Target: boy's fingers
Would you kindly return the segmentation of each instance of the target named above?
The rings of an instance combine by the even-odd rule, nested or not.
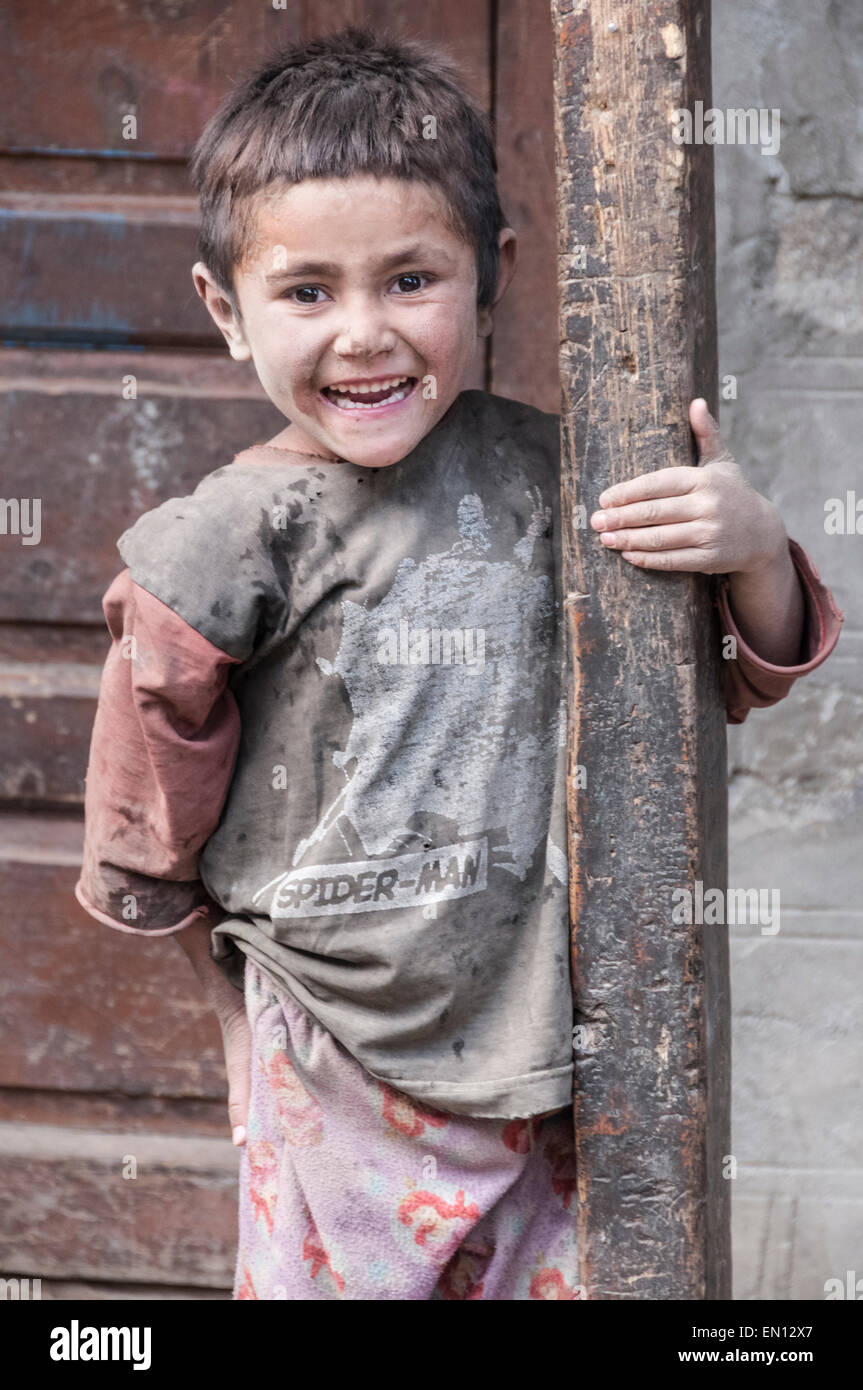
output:
[[[245,1142],[249,1108],[251,1077],[252,1043],[251,1031],[245,1012],[239,1012],[221,1022],[229,1093],[228,1110],[233,1142],[240,1146]]]
[[[692,491],[700,482],[697,470],[688,466],[677,466],[652,471],[613,485],[603,491],[598,500],[600,507],[611,506],[661,497],[679,496]]]
[[[623,552],[648,552],[652,554],[663,551],[695,553],[702,538],[699,534],[699,526],[689,522],[667,525],[656,525],[649,527],[628,527],[621,530],[603,534],[602,542],[607,548]],[[703,541],[705,548],[711,544],[713,538],[705,535]],[[702,559],[705,552],[701,549]]]
[[[720,561],[711,560],[707,551],[690,548],[686,549],[662,551],[654,553],[639,551],[620,552],[622,557],[635,567],[660,571],[715,573],[725,572],[725,565]]]
[[[601,510],[593,513],[590,519],[591,526],[597,530],[615,530],[625,527],[653,526],[666,522],[684,522],[697,520],[702,512],[702,503],[699,494],[689,493],[620,504],[606,511]]]

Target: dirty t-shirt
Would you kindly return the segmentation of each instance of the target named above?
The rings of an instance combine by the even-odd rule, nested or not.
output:
[[[559,486],[558,417],[477,391],[468,391],[405,460],[377,471],[258,447],[205,478],[191,497],[171,500],[143,516],[117,543],[133,579],[220,650],[241,660],[229,679],[243,733],[223,815],[200,857],[199,874],[211,897],[230,914],[214,931],[224,953],[234,942],[320,1021],[371,1073],[435,1106],[481,1116],[522,1116],[568,1104],[571,1096],[571,1000],[563,820],[560,628],[555,586],[560,564],[554,504]]]
[[[91,914],[126,931],[166,934],[201,918],[213,922],[213,952],[238,986],[245,955],[319,1021],[375,1076],[432,1107],[480,1117],[530,1116],[570,1104],[572,1079],[569,925],[566,883],[559,523],[559,417],[481,391],[465,391],[407,458],[377,471],[257,445],[205,478],[191,496],[171,499],[140,518],[117,542],[126,566],[102,601],[114,642],[104,670],[88,768],[84,865],[75,895]],[[808,602],[801,666],[782,669],[763,662],[742,642],[727,689],[728,719],[738,723],[752,705],[775,703],[835,645],[839,618],[802,549],[790,542]],[[723,594],[722,627],[738,635]]]

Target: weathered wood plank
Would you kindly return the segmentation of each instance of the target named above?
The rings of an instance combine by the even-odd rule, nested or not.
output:
[[[46,0],[36,8],[26,0],[10,0],[4,8],[3,83],[6,94],[0,140],[3,150],[91,150],[109,156],[182,159],[234,75],[275,45],[300,37],[303,10],[293,4],[278,12],[270,5],[247,7],[219,0],[196,0],[196,4],[153,8],[129,6],[121,0]],[[137,119],[133,137],[124,122],[130,114]]]
[[[240,1154],[228,1139],[192,1138],[161,1135],[96,1133],[50,1126],[0,1126],[0,1159],[4,1196],[0,1209],[0,1268],[20,1275],[32,1272],[53,1279],[74,1274],[78,1279],[219,1288],[232,1283],[237,1234],[237,1167]]]
[[[70,1091],[88,1094],[118,1091],[126,1095],[223,1099],[226,1089],[221,1034],[214,1015],[206,1007],[191,969],[169,937],[152,940],[117,931],[92,919],[77,903],[73,891],[79,872],[83,825],[48,817],[0,817],[0,952],[17,966],[0,977],[0,1086]]]
[[[5,802],[40,802],[55,805],[83,803],[89,741],[101,674],[99,666],[55,661],[16,663],[0,661],[0,746],[5,750],[0,766],[0,798]],[[45,748],[53,747],[52,756],[46,759]]]
[[[500,189],[504,211],[519,240],[517,272],[496,312],[491,348],[491,386],[493,393],[525,401],[552,414],[560,412],[560,384],[557,359],[555,182],[553,104],[553,43],[548,0],[501,0],[497,9],[494,115]]]
[[[84,1094],[74,1091],[27,1090],[11,1087],[0,1087],[0,1123],[7,1125],[70,1125],[77,1129],[123,1131],[128,1133],[165,1134],[193,1134],[198,1137],[226,1138],[231,1130],[226,1099],[201,1099],[188,1095],[179,1099],[168,1095],[125,1095],[118,1091]]]
[[[111,642],[107,628],[42,624],[0,623],[0,800],[10,806],[40,801],[56,806],[82,805],[88,753],[101,670]]]
[[[36,352],[12,350],[0,354],[0,421],[6,437],[14,442],[4,456],[3,497],[27,501],[18,534],[12,533],[14,514],[0,548],[0,620],[105,625],[100,601],[113,576],[123,567],[115,540],[142,513],[169,497],[190,493],[204,476],[255,441],[268,439],[284,427],[284,418],[266,398],[250,365],[233,363],[226,353]],[[24,529],[33,533],[38,499],[38,542],[30,544]],[[40,467],[33,471],[36,450]]]
[[[0,55],[0,75],[6,95],[0,125],[0,150],[85,151],[150,159],[184,159],[219,100],[238,76],[285,45],[339,28],[350,21],[410,34],[439,35],[466,66],[472,92],[486,105],[489,91],[488,50],[489,0],[427,0],[418,27],[414,6],[387,0],[317,0],[314,5],[243,5],[234,0],[196,0],[193,5],[131,7],[122,0],[45,0],[36,8],[27,0],[8,0],[4,8],[4,42]],[[124,117],[136,115],[135,139],[124,138]],[[63,92],[62,121],[58,119],[57,92]]]
[[[721,1155],[729,1152],[727,928],[676,925],[673,889],[726,885],[725,716],[720,693],[719,642],[706,578],[636,570],[605,548],[575,508],[593,513],[604,486],[645,472],[694,461],[687,404],[699,394],[717,411],[711,147],[680,148],[671,140],[671,112],[700,99],[710,105],[710,9],[704,0],[639,0],[626,7],[603,0],[553,0],[558,198],[565,597],[571,680],[568,817],[576,1039],[574,1104],[582,1281],[592,1299],[700,1299],[730,1297],[729,1183],[722,1181]],[[586,786],[579,789],[576,764],[585,768]]]
[[[219,347],[223,340],[195,292],[190,270],[195,258],[197,203],[191,198],[13,193],[3,193],[0,214],[0,276],[9,288],[3,297],[0,335],[6,341],[73,343]]]
[[[193,1097],[129,1096],[118,1091],[82,1093],[43,1089],[0,1088],[0,1123],[66,1126],[93,1131],[137,1132],[223,1138],[229,1135],[230,1127],[226,1099],[212,1100]]]

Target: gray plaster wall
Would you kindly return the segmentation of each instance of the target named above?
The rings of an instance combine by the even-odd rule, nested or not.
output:
[[[768,936],[756,925],[731,927],[733,1034],[733,1226],[736,1299],[825,1299],[828,1279],[861,1281],[855,1297],[863,1298],[863,792],[863,618],[863,534],[827,535],[824,503],[853,490],[863,509],[863,0],[713,0],[713,106],[780,109],[780,148],[774,157],[747,145],[716,145],[720,376],[736,376],[738,398],[721,403],[722,433],[753,485],[779,505],[789,534],[807,548],[846,616],[839,644],[824,666],[801,680],[786,700],[729,730],[731,885],[780,891],[780,931]]]

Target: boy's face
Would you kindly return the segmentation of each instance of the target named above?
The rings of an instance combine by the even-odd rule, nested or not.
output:
[[[478,339],[491,331],[491,314],[476,306],[476,260],[474,250],[451,231],[443,215],[443,194],[418,182],[358,174],[347,179],[309,179],[292,186],[270,190],[257,202],[257,238],[234,278],[238,317],[201,262],[193,270],[196,286],[237,360],[252,360],[267,395],[291,422],[276,440],[281,447],[370,467],[386,466],[404,458],[439,421],[464,387]],[[501,234],[500,272],[495,302],[503,293],[515,268],[515,235],[507,228]]]

